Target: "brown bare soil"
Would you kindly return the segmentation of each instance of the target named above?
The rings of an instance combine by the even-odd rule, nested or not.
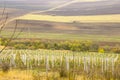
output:
[[[93,35],[106,35],[113,36],[111,35],[118,36],[120,35],[120,23],[81,23],[77,22],[67,23],[51,22],[43,21],[37,21],[29,20],[31,21],[27,20],[29,21],[25,20],[19,20],[18,23],[18,28],[16,29],[20,30],[24,28],[24,30],[22,31],[27,32],[29,30],[31,32],[43,32],[58,33],[62,33],[77,34],[86,34],[90,35],[88,34]],[[11,23],[7,25],[6,30],[10,30],[14,29],[15,22],[14,21],[12,22]]]

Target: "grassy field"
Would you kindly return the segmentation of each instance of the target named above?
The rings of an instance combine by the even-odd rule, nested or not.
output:
[[[116,36],[112,35],[111,36],[107,35],[109,36],[105,35],[94,35],[82,34],[84,35],[80,34],[72,34],[58,33],[38,33],[30,32],[32,33],[27,32],[23,32],[19,33],[21,32],[16,32],[14,37],[17,38],[15,37],[20,38],[34,38],[47,39],[51,39],[66,40],[84,40],[99,41],[114,42],[120,42],[120,36]],[[4,31],[6,32],[2,32],[1,36],[8,38],[9,37],[12,35],[12,32],[8,31],[9,32]]]
[[[59,16],[45,15],[38,15],[32,14],[29,14],[22,16],[17,19],[30,20],[34,20],[45,21],[60,22],[74,22],[74,21],[86,23],[90,23],[103,22],[120,22],[120,15],[119,14],[115,15],[100,15],[86,16]]]

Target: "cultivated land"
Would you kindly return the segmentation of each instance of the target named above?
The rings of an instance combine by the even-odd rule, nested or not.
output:
[[[119,19],[120,15],[119,14],[111,15],[100,15],[86,16],[58,16],[44,15],[40,15],[29,14],[25,15],[17,19],[28,20],[33,20],[44,21],[59,22],[69,22],[67,23],[71,22],[75,22],[73,21],[84,23],[93,23],[100,22],[102,23],[107,22],[105,23],[110,22],[120,22],[120,17]]]
[[[10,69],[12,69],[7,73],[0,72],[0,79],[8,79],[8,77],[12,80],[16,79],[21,80],[34,80],[39,79],[46,80],[46,78],[61,80],[66,80],[70,79],[74,80],[73,77],[73,73],[74,73],[77,80],[85,80],[85,79],[89,80],[92,78],[97,80],[100,79],[109,80],[107,79],[112,79],[114,80],[119,79],[119,69],[120,55],[118,54],[109,54],[89,52],[75,52],[63,50],[45,50],[42,49],[38,50],[6,50],[2,52],[0,58],[3,63],[6,62],[10,65]],[[95,74],[93,73],[88,73],[91,72],[95,72]],[[62,71],[64,73],[59,73]],[[86,77],[89,75],[91,77]],[[1,68],[1,64],[0,66]],[[65,74],[64,72],[65,70]],[[100,75],[102,76],[99,76]],[[23,77],[20,77],[21,76]]]
[[[29,0],[24,1],[20,0],[20,2],[6,0],[8,4],[5,13],[9,13],[9,17],[6,23],[6,26],[0,34],[0,45],[1,43],[0,50],[6,45],[7,39],[3,38],[9,38],[13,35],[13,31],[15,27],[15,20],[17,20],[17,29],[13,38],[12,42],[10,43],[14,45],[10,45],[0,54],[0,80],[69,80],[119,80],[120,78],[120,48],[120,13],[119,9],[120,1],[118,0],[109,1],[93,0],[84,0],[87,2],[83,2],[79,0],[40,0],[33,0],[35,1]],[[92,50],[90,45],[87,41],[91,43],[91,41],[95,50]],[[0,1],[0,7],[3,6],[3,1]],[[3,7],[0,11],[1,15],[3,11]],[[5,18],[0,15],[1,20]],[[82,41],[76,44],[75,41]],[[60,50],[56,50],[62,47]],[[70,42],[68,41],[72,41],[75,43]],[[53,46],[56,47],[57,48],[53,48]],[[46,50],[46,48],[49,49],[50,50]],[[78,50],[78,52],[73,50]],[[59,45],[59,41],[61,41],[60,43]],[[86,44],[83,43],[86,42]],[[70,48],[71,49],[65,49]]]
[[[119,22],[117,23],[108,23],[110,22],[102,23],[98,22],[100,23],[95,22],[97,23],[87,23],[73,22],[69,23],[57,22],[44,21],[28,20],[20,20],[19,19],[18,24],[16,35],[19,35],[18,38],[35,38],[52,39],[65,39],[70,40],[68,39],[76,40],[74,39],[81,40],[87,40],[104,41],[117,42],[115,41],[119,42],[120,40],[120,26],[119,28],[120,23]],[[2,33],[2,36],[7,36],[11,35],[15,25],[14,26],[15,22],[11,22],[11,24],[10,22]]]
[[[103,41],[108,42],[120,42],[120,37],[118,36],[114,36],[110,35],[112,36],[107,35],[109,36],[99,35],[95,35],[81,34],[73,34],[59,33],[39,33],[35,32],[37,33],[30,32],[32,33],[26,32],[16,32],[15,36],[13,37],[17,38],[30,39],[28,38],[32,39],[31,38],[36,40],[37,39],[49,39],[64,40],[82,40],[80,41],[85,40],[97,41],[101,41],[105,42]],[[8,32],[2,32],[2,34],[1,35],[5,38],[9,38],[12,34],[12,32],[10,31],[6,31]]]

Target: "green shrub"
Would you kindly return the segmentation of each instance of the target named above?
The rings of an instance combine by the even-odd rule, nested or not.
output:
[[[13,41],[8,45],[14,47],[16,49],[44,49],[59,50],[64,50],[79,51],[88,51],[86,52],[91,51],[98,51],[99,46],[95,41],[94,43],[91,41],[86,41],[72,40],[66,40],[68,41],[62,40],[59,41],[55,40],[47,40],[43,41],[34,41],[20,42],[15,42]]]
[[[27,49],[26,45],[24,44],[17,44],[13,46],[15,47],[13,48],[18,49]]]
[[[99,48],[98,51],[100,53],[104,53],[104,49],[103,48]]]
[[[6,38],[0,38],[0,45],[4,46],[8,43],[8,39]]]

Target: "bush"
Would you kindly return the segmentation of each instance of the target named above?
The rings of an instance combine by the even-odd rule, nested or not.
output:
[[[92,43],[89,50],[93,52],[97,52],[99,48],[99,45],[97,43],[93,43],[93,45]]]
[[[104,46],[103,48],[105,52],[111,52],[111,46]]]
[[[6,38],[0,38],[0,45],[4,46],[8,43],[8,39]]]
[[[104,53],[104,49],[103,48],[99,48],[98,51],[100,53]]]
[[[120,48],[113,48],[112,51],[114,53],[119,53],[120,55]]]
[[[26,45],[22,44],[17,44],[13,46],[15,47],[13,48],[18,49],[27,49]]]
[[[14,47],[16,49],[44,49],[59,50],[64,50],[79,51],[98,51],[99,45],[98,44],[94,42],[94,43],[91,41],[86,41],[72,40],[66,40],[68,41],[62,40],[63,41],[59,40],[61,41],[53,40],[47,40],[43,41],[31,41],[27,42],[29,41],[25,42],[15,42],[13,41],[8,45]]]

